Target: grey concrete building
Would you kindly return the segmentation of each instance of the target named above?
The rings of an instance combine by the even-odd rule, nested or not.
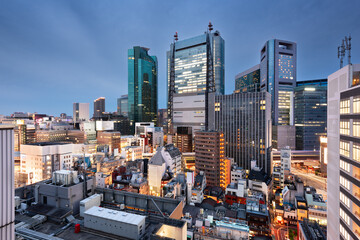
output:
[[[1,175],[0,187],[0,239],[7,239],[11,240],[15,239],[14,229],[15,215],[14,208],[15,210],[14,185],[14,126],[10,125],[4,125],[0,124],[0,177]]]
[[[260,53],[261,58],[260,69],[260,87],[261,91],[268,91],[271,95],[271,115],[273,126],[273,148],[280,149],[286,146],[290,146],[293,149],[295,149],[295,138],[294,115],[294,105],[293,101],[294,89],[296,86],[297,47],[296,43],[288,41],[276,39],[273,39],[266,42]]]
[[[328,176],[327,187],[328,191],[327,226],[327,239],[331,240],[340,239],[360,239],[360,139],[360,64],[350,64],[328,76],[328,103],[327,122],[328,158],[327,172]]]
[[[249,170],[251,169],[251,160],[256,160],[257,166],[264,169],[266,173],[270,175],[272,167],[270,154],[271,146],[271,97],[269,93],[265,92],[255,92],[251,93],[237,93],[229,95],[211,95],[214,99],[214,121],[210,121],[212,126],[216,131],[220,131],[224,133],[225,143],[225,157],[234,158],[235,163],[239,166]]]
[[[46,205],[52,206],[58,208],[65,208],[73,210],[73,214],[78,214],[80,211],[80,201],[87,197],[84,193],[84,182],[72,183],[68,185],[59,184],[55,184],[51,181],[47,181],[36,184],[35,189],[35,202]],[[86,194],[90,196],[94,193],[94,188],[95,182],[93,178],[87,180],[86,189]]]

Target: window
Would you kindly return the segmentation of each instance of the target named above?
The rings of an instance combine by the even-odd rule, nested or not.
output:
[[[349,153],[350,147],[350,146],[349,142],[341,141],[340,142],[340,154],[344,156],[349,157],[350,155],[350,151]]]
[[[350,202],[349,198],[342,193],[341,191],[340,193],[340,198],[341,202],[343,202],[349,209],[350,207]]]
[[[348,172],[350,172],[350,164],[342,160],[340,160],[340,168]]]
[[[350,122],[348,121],[340,121],[340,134],[347,135],[351,134],[350,133]]]
[[[358,97],[354,97],[353,100],[353,113],[360,113],[360,96],[356,96]]]
[[[344,238],[346,240],[350,240],[350,235],[349,234],[341,224],[340,225],[340,232]]]
[[[350,100],[348,99],[344,100],[341,100],[340,105],[340,114],[349,114],[350,112]]]
[[[360,145],[353,143],[353,160],[358,161],[360,162]]]
[[[344,210],[340,208],[340,216],[349,226],[350,224],[350,219],[348,215],[343,211]]]
[[[340,184],[348,190],[350,190],[350,182],[346,179],[344,177],[340,176]]]
[[[353,136],[356,137],[360,137],[360,121],[353,121]]]

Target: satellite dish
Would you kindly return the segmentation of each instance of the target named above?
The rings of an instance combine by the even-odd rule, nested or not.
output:
[[[78,184],[80,182],[79,179],[80,178],[75,178],[74,181],[75,184]]]

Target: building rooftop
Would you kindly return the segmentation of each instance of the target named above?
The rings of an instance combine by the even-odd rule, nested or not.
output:
[[[15,126],[14,125],[4,124],[0,124],[0,129],[14,129]]]
[[[268,185],[269,185],[272,179],[266,174],[264,169],[252,169],[249,174],[248,179],[250,180],[254,180],[264,182]]]
[[[325,240],[326,238],[326,237],[319,225],[314,221],[309,221],[308,219],[304,219],[304,221],[299,221],[299,228],[301,228],[302,229],[304,234],[306,237],[306,239],[319,240]]]
[[[58,142],[39,142],[37,143],[33,143],[27,144],[25,145],[38,146],[45,146],[60,145],[64,145],[71,144],[73,143]]]
[[[161,150],[158,150],[154,156],[150,159],[149,164],[154,165],[158,165],[160,166],[165,163],[165,161],[161,153]]]
[[[138,225],[144,221],[145,221],[146,217],[144,216],[139,215],[130,213],[123,211],[112,210],[105,208],[94,206],[86,211],[84,214],[86,215],[90,215],[98,217],[105,219],[110,219],[115,221],[122,222],[134,225]]]
[[[215,221],[217,227],[220,227],[232,229],[242,231],[249,232],[249,226],[243,223],[238,222],[222,221]]]
[[[181,156],[181,153],[179,149],[177,148],[172,144],[168,144],[163,148],[165,148],[165,152],[166,150],[170,155],[173,158],[179,156]]]

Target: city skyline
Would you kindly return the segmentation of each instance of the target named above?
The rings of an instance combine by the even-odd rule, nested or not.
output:
[[[229,2],[219,4],[206,2],[188,2],[182,5],[164,2],[155,5],[151,2],[111,3],[97,2],[85,4],[81,0],[75,3],[70,1],[58,2],[39,1],[40,5],[12,2],[1,3],[0,14],[1,18],[0,27],[2,46],[0,50],[0,66],[3,86],[0,91],[0,100],[5,103],[0,109],[0,114],[8,115],[16,111],[45,113],[58,116],[62,111],[71,116],[73,102],[83,102],[92,103],[94,99],[103,96],[107,99],[106,111],[116,112],[116,99],[127,93],[127,49],[137,45],[150,48],[152,55],[159,56],[158,81],[159,108],[166,108],[166,88],[166,52],[172,42],[173,34],[177,31],[181,40],[202,34],[206,29],[209,19],[214,24],[214,28],[220,31],[226,43],[225,50],[225,93],[230,94],[235,88],[235,75],[259,63],[260,59],[259,52],[264,42],[274,38],[287,40],[296,42],[298,47],[297,81],[324,78],[340,68],[336,49],[345,35],[351,34],[353,38],[352,63],[360,62],[360,57],[356,54],[360,48],[356,39],[360,39],[360,32],[356,25],[360,18],[355,9],[360,3],[354,1],[343,3],[334,1],[323,3],[316,2],[300,3],[289,3],[284,1],[270,2],[263,1],[248,4]],[[332,18],[344,11],[348,11],[339,19]],[[138,13],[134,16],[133,12],[126,9],[137,9]],[[183,14],[189,17],[183,19]]]

